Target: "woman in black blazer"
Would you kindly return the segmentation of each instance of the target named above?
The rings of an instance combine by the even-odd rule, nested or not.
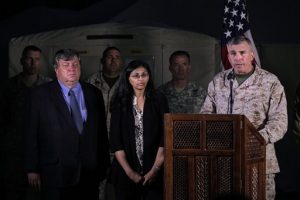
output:
[[[117,200],[156,200],[163,199],[163,180],[164,144],[163,139],[164,135],[163,124],[163,115],[168,112],[168,104],[166,99],[163,94],[155,92],[152,79],[149,65],[143,61],[135,60],[128,64],[121,74],[119,87],[114,96],[111,108],[112,115],[111,120],[110,139],[111,149],[115,154],[110,175],[110,181],[113,183]]]

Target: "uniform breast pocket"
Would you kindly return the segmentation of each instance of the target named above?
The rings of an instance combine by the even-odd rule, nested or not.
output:
[[[261,98],[260,99],[254,96],[255,97],[252,97],[245,99],[245,102],[243,108],[243,112],[249,119],[254,125],[258,125],[264,121],[265,120],[267,111],[268,107],[265,100]]]

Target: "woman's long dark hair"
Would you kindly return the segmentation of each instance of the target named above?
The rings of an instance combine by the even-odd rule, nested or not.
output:
[[[142,67],[146,69],[149,75],[149,80],[146,86],[145,90],[145,94],[144,94],[146,98],[150,98],[153,96],[154,90],[154,85],[153,83],[151,70],[149,64],[141,60],[132,60],[122,71],[120,77],[119,85],[115,92],[112,101],[110,110],[116,107],[122,107],[122,109],[127,109],[127,105],[132,102],[134,91],[129,81],[129,77],[131,73],[131,72],[140,67]]]

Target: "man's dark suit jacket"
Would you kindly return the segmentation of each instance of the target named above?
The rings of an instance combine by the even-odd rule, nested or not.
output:
[[[25,165],[27,173],[32,172],[40,173],[43,186],[56,188],[76,185],[80,179],[83,172],[90,175],[90,183],[99,184],[100,180],[104,179],[109,165],[109,149],[105,115],[105,111],[102,93],[95,87],[89,84],[81,82],[81,85],[87,110],[87,118],[82,133],[79,134],[72,119],[59,84],[57,80],[40,86],[32,90],[29,96],[24,128],[25,136]]]

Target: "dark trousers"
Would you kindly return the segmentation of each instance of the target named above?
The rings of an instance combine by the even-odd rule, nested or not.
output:
[[[26,200],[27,196],[28,185],[27,176],[25,171],[23,167],[23,158],[22,154],[18,153],[5,152],[1,152],[0,165],[0,182],[1,187],[0,192],[0,199],[3,200]]]
[[[58,188],[50,187],[43,188],[42,193],[42,200],[99,200],[99,182],[95,180],[95,174],[89,174],[81,173],[81,177],[77,185],[71,186]]]

